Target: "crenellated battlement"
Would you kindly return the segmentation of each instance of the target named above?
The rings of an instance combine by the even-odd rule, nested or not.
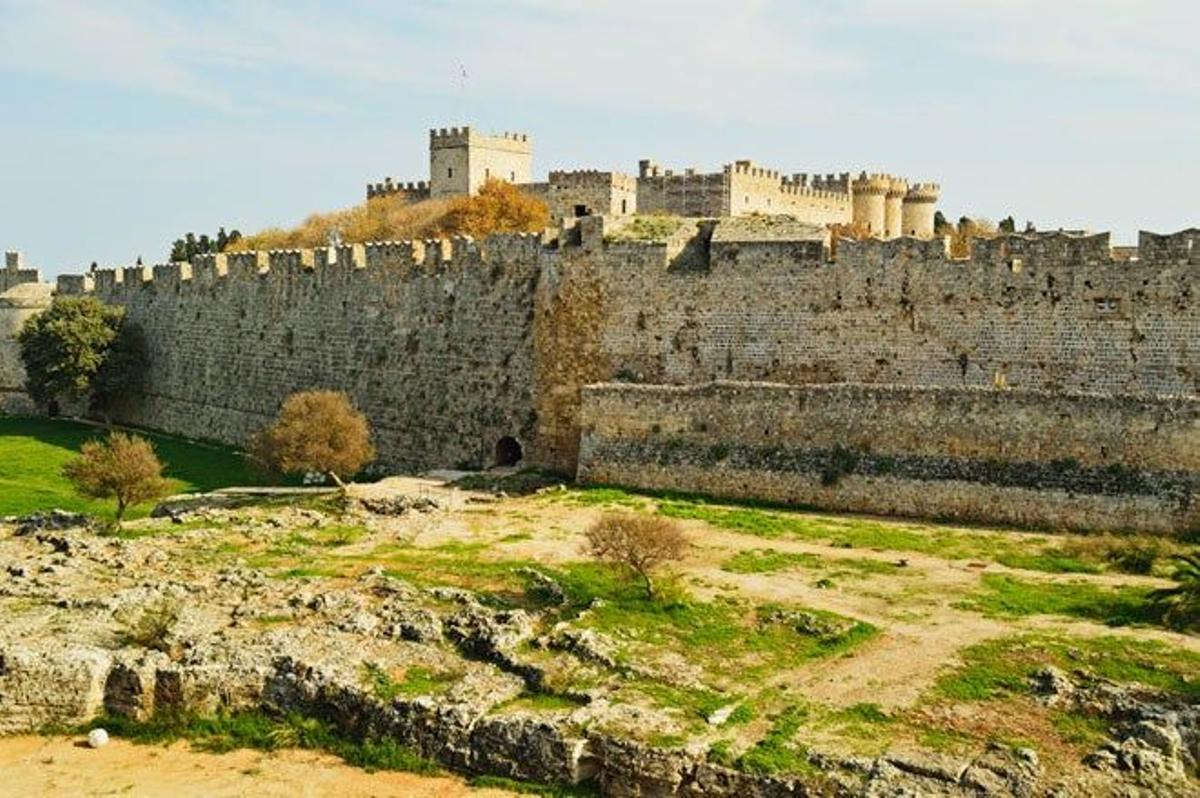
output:
[[[1200,229],[1189,228],[1172,234],[1158,234],[1147,231],[1140,231],[1138,242],[1138,260],[1143,261],[1151,261],[1169,263],[1185,263],[1196,264],[1200,263]]]
[[[850,183],[853,194],[887,195],[892,189],[894,179],[891,175],[880,173],[871,173],[861,172],[859,176]]]
[[[18,251],[5,251],[5,267],[0,272],[0,294],[18,285],[41,282],[40,270],[26,266],[22,253]]]
[[[383,181],[368,185],[367,192],[368,199],[381,196],[404,195],[411,201],[416,201],[429,198],[430,194],[430,186],[428,181],[411,181],[403,183],[393,181],[392,177],[388,177]]]
[[[480,242],[466,235],[443,239],[375,242],[309,249],[284,249],[196,255],[191,262],[175,262],[147,267],[141,266],[98,269],[87,275],[63,275],[58,278],[59,294],[74,295],[93,292],[103,297],[119,296],[145,289],[157,290],[187,286],[209,287],[222,283],[289,280],[305,275],[315,276],[320,281],[347,274],[386,271],[401,279],[420,274],[465,273],[491,266],[524,268],[536,264],[547,244],[542,233],[491,234]]]
[[[529,134],[504,131],[492,134],[481,133],[468,126],[446,128],[430,129],[430,148],[457,147],[468,144],[489,143],[501,143],[528,148],[531,142]]]

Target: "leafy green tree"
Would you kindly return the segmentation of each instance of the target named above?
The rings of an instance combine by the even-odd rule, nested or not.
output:
[[[206,234],[197,235],[191,232],[173,242],[170,254],[170,261],[189,261],[195,255],[216,253],[223,252],[234,243],[243,237],[237,229],[227,232],[222,226],[214,238]]]
[[[998,231],[1002,233],[1016,233],[1015,219],[1011,215],[1001,220],[998,224]]]
[[[79,399],[88,395],[120,332],[124,318],[124,308],[106,305],[93,297],[58,297],[46,311],[27,320],[18,335],[21,356],[26,372],[26,391],[39,406],[46,407],[60,395]]]

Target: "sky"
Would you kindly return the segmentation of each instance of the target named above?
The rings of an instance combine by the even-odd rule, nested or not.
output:
[[[944,213],[1113,232],[1115,243],[1134,242],[1139,229],[1171,232],[1200,222],[1193,193],[1200,180],[1200,4],[1192,0],[593,0],[442,0],[431,2],[0,0],[0,249],[19,249],[47,275],[166,259],[171,241],[188,231],[215,232],[220,225],[248,232],[362,201],[368,181],[428,179],[427,129],[467,124],[489,131],[527,131],[535,141],[535,177],[555,168],[604,168],[636,173],[638,159],[651,157],[667,168],[715,170],[738,158],[790,172],[882,171],[941,184]]]

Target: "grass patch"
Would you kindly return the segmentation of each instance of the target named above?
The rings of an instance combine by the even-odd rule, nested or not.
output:
[[[788,609],[770,606],[756,607],[746,602],[727,598],[699,602],[684,596],[648,600],[638,586],[606,567],[589,563],[579,563],[549,574],[561,584],[568,597],[567,613],[589,607],[589,612],[576,623],[639,647],[677,652],[692,662],[707,666],[715,678],[734,680],[755,678],[811,660],[836,655],[853,649],[875,633],[874,626],[815,611],[793,610],[817,621],[821,629],[804,631],[786,617]]]
[[[942,526],[882,522],[869,518],[824,516],[799,508],[770,502],[744,501],[720,501],[701,495],[670,491],[648,491],[639,495],[610,485],[563,490],[563,500],[582,505],[617,504],[638,509],[648,509],[652,498],[659,514],[678,519],[702,521],[716,527],[768,539],[791,538],[847,548],[921,553],[953,560],[969,559],[993,561],[1015,569],[1055,573],[1096,573],[1111,569],[1134,573],[1148,573],[1163,552],[1163,546],[1140,537],[1104,536],[1097,538],[1028,536],[1019,541],[1004,533]]]
[[[1104,569],[1098,564],[1084,561],[1075,556],[1054,552],[1040,552],[1008,551],[996,556],[996,562],[1009,568],[1054,573],[1075,573],[1092,574],[1099,573]]]
[[[961,603],[962,607],[980,612],[988,616],[1009,618],[1043,614],[1062,615],[1100,621],[1113,626],[1159,622],[1158,614],[1149,598],[1150,589],[1139,587],[1108,588],[1082,582],[1038,582],[1024,581],[1005,574],[986,574],[982,576],[983,589]]]
[[[356,737],[342,734],[326,721],[294,714],[276,717],[260,712],[247,711],[206,717],[185,714],[156,716],[146,721],[134,721],[123,716],[105,716],[86,727],[104,726],[113,736],[142,744],[165,744],[184,739],[200,750],[219,753],[240,749],[271,751],[290,748],[322,750],[334,754],[348,763],[369,770],[391,770],[427,774],[443,772],[439,765],[418,755],[390,738],[370,736]]]
[[[500,709],[523,709],[540,712],[550,712],[573,711],[586,703],[582,700],[569,696],[545,692],[525,693],[501,705]]]
[[[959,701],[980,701],[1015,694],[1030,693],[1032,675],[1043,666],[1051,665],[1066,670],[1083,669],[1100,677],[1123,683],[1134,683],[1190,698],[1200,697],[1200,655],[1153,641],[1143,641],[1112,637],[1066,639],[1042,636],[1026,636],[986,641],[961,651],[962,665],[942,675],[934,685],[931,697]]]
[[[1072,712],[1056,712],[1051,715],[1051,723],[1064,741],[1092,750],[1100,746],[1108,737],[1109,721],[1100,717],[1084,715]]]
[[[384,701],[391,701],[402,696],[438,695],[447,689],[463,675],[459,672],[436,672],[422,666],[413,666],[403,669],[403,677],[398,679],[375,663],[368,663],[364,668],[364,681],[368,683],[374,696]]]
[[[792,740],[807,716],[807,712],[803,707],[793,706],[786,709],[775,719],[771,728],[762,739],[738,758],[734,764],[738,768],[751,773],[770,774],[784,773],[795,774],[811,773],[815,770],[807,757],[806,748]]]
[[[658,214],[636,215],[628,223],[605,237],[612,241],[639,241],[664,242],[677,232],[684,225],[685,221],[682,217]]]
[[[106,436],[105,429],[68,420],[0,416],[0,515],[20,515],[57,508],[91,514],[109,520],[114,516],[114,502],[81,498],[61,473],[63,465],[77,455],[84,442]],[[197,443],[170,436],[138,432],[152,442],[175,491],[207,491],[235,485],[252,485],[260,483],[249,470],[241,454],[230,448]],[[128,519],[144,517],[152,507],[152,502],[130,508]]]
[[[734,573],[771,573],[791,569],[796,567],[819,568],[822,564],[821,559],[814,554],[786,552],[769,549],[765,550],[751,550],[739,552],[721,565],[722,570]]]

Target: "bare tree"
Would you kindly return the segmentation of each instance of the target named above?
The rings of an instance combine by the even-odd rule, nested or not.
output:
[[[316,472],[326,475],[345,493],[345,479],[350,478],[375,457],[368,423],[364,415],[355,408],[346,393],[331,391],[310,391],[293,394],[285,401],[275,422],[255,436],[250,445],[250,457],[255,464],[269,471],[282,474],[299,474]]]
[[[687,537],[675,522],[663,517],[622,513],[607,513],[586,531],[586,552],[597,559],[628,568],[644,582],[648,598],[654,599],[653,572],[666,563],[682,560],[690,544]]]
[[[106,441],[89,441],[83,444],[80,455],[64,466],[63,473],[81,494],[95,498],[115,498],[117,502],[114,526],[119,528],[128,506],[162,497],[169,491],[170,484],[162,475],[162,465],[149,441],[140,437],[114,431]]]

